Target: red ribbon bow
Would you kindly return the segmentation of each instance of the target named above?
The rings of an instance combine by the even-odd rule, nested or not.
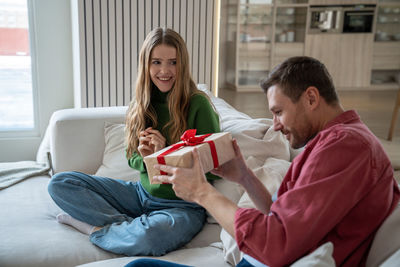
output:
[[[213,141],[212,140],[206,141],[203,140],[212,134],[207,134],[199,136],[196,136],[196,129],[190,129],[188,130],[187,130],[182,134],[181,139],[183,143],[174,144],[170,148],[159,155],[157,156],[157,160],[159,164],[161,164],[166,165],[164,156],[169,154],[183,147],[188,146],[195,146],[204,143],[208,143],[210,147],[212,157],[214,166],[216,169],[219,165],[218,158],[215,145]],[[160,171],[161,176],[162,175],[166,175],[167,173]]]
[[[195,146],[199,144],[204,143],[203,140],[212,134],[207,134],[199,136],[195,136],[196,132],[196,129],[188,129],[190,130],[186,130],[182,135],[180,139],[183,141],[185,147],[186,146]]]

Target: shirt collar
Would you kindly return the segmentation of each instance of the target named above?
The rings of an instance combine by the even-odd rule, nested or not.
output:
[[[359,116],[355,110],[349,110],[342,113],[332,120],[326,124],[323,130],[324,130],[333,126],[337,124],[346,124],[351,122],[360,121],[360,117]]]

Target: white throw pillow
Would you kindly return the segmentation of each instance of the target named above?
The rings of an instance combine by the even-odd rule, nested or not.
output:
[[[114,124],[109,122],[105,122],[104,132],[105,142],[105,147],[104,151],[102,164],[94,175],[98,176],[119,179],[127,181],[137,181],[140,179],[139,175],[140,175],[139,171],[132,169],[128,164],[128,162],[125,156],[126,154],[125,150],[126,148],[124,140],[124,136],[125,124]]]
[[[227,103],[225,100],[213,96],[210,91],[205,88],[207,87],[200,84],[197,87],[209,96],[219,115],[221,131],[226,132],[230,132],[237,141],[242,153],[245,158],[252,156],[263,161],[270,157],[286,160],[291,160],[291,150],[288,142],[281,132],[274,131],[272,127],[273,123],[271,119],[264,118],[254,119],[244,113],[240,112]]]
[[[247,166],[252,170],[271,194],[275,193],[278,189],[287,171],[290,166],[290,162],[284,160],[273,158],[268,158],[265,162],[261,162],[257,159],[253,157],[249,157],[246,161]],[[234,266],[238,264],[243,257],[243,253],[238,248],[235,240],[223,229],[221,231],[220,237],[224,247],[224,259],[232,265]],[[238,207],[249,208],[255,208],[254,204],[246,192],[241,196],[241,197],[238,203]]]
[[[319,247],[311,253],[301,258],[292,264],[291,267],[332,267],[336,266],[335,262],[332,256],[333,250],[334,248],[332,243],[331,242],[327,242]]]

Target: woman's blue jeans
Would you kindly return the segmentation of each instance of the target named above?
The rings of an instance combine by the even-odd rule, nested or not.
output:
[[[49,184],[48,189],[50,195],[58,206],[74,218],[92,225],[103,227],[100,231],[93,232],[90,236],[90,242],[108,251],[129,256],[144,255],[159,256],[176,249],[188,243],[203,227],[206,216],[205,210],[199,205],[181,200],[173,200],[163,199],[152,196],[141,186],[140,182],[129,182],[108,178],[93,176],[78,172],[63,172],[53,176]]]

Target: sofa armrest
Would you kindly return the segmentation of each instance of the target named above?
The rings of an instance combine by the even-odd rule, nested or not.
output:
[[[84,108],[71,109],[67,109],[56,111],[52,116],[49,123],[50,131],[50,146],[51,162],[54,173],[65,171],[78,171],[90,174],[94,174],[102,163],[104,148],[105,148],[104,129],[104,124],[106,121],[114,123],[124,123],[127,107],[121,107]]]

